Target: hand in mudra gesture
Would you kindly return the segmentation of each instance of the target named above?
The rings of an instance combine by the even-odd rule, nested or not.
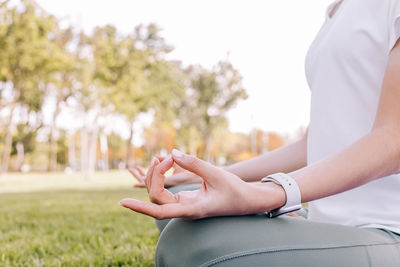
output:
[[[146,175],[146,170],[142,166],[138,165],[133,168],[128,168],[128,170],[131,174],[137,181],[138,182],[133,185],[133,187],[143,188],[146,187],[145,181]]]
[[[164,185],[167,189],[169,187],[183,184],[200,183],[201,179],[196,175],[191,172],[187,171],[174,163],[173,166],[173,175],[167,177],[164,181]],[[138,181],[132,186],[138,188],[145,188],[146,184],[145,182],[147,175],[146,169],[139,165],[137,165],[133,168],[127,168],[131,175]],[[156,156],[155,158],[160,162],[164,160],[164,157]]]
[[[272,183],[262,184],[251,184],[245,182],[235,175],[214,166],[193,156],[187,155],[173,149],[172,156],[167,157],[160,162],[159,158],[154,158],[150,167],[146,175],[145,182],[151,203],[147,203],[134,199],[123,199],[119,204],[123,206],[137,212],[151,216],[157,219],[163,219],[179,217],[189,219],[197,219],[207,217],[229,215],[240,215],[264,212],[284,204],[285,198],[285,192],[279,187]],[[199,190],[191,191],[184,191],[174,194],[165,189],[164,184],[165,177],[164,174],[172,167],[174,163],[186,170],[192,172],[201,177],[203,181]]]

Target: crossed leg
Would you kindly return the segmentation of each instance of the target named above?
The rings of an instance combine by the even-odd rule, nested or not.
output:
[[[400,266],[400,236],[384,230],[369,228],[363,229],[332,224],[320,223],[283,216],[269,220],[264,214],[244,216],[217,217],[191,221],[172,219],[161,233],[156,252],[156,266],[248,266],[344,266],[348,267],[373,266]],[[183,187],[170,190],[172,191],[179,190]]]

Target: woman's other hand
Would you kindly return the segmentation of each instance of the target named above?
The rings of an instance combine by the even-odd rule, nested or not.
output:
[[[142,188],[146,187],[146,183],[145,179],[146,175],[146,171],[142,166],[138,165],[133,168],[128,168],[128,170],[131,174],[137,181],[138,182],[134,184],[133,187],[137,187]]]
[[[125,199],[120,202],[121,205],[134,211],[148,215],[158,219],[162,219],[180,217],[188,219],[197,219],[206,217],[228,215],[240,215],[258,213],[273,209],[284,205],[285,201],[285,192],[281,187],[273,183],[251,184],[245,182],[235,175],[229,172],[225,171],[195,157],[184,154],[174,149],[172,156],[167,157],[161,162],[156,158],[154,158],[146,176],[146,181],[149,197],[152,203],[147,203],[133,199]],[[194,173],[203,179],[199,190],[180,192],[174,195],[164,188],[165,177],[164,174],[173,166],[174,162],[186,170]]]
[[[137,165],[133,168],[128,168],[128,170],[131,174],[137,181],[138,182],[133,185],[133,187],[143,188],[146,187],[146,169],[143,167],[139,165]],[[164,157],[158,156],[154,156],[160,161],[161,161],[165,158]]]

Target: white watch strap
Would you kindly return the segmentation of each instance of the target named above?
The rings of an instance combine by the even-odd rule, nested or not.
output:
[[[285,191],[286,195],[286,202],[284,206],[271,211],[267,212],[267,216],[271,218],[287,213],[301,209],[301,194],[298,186],[296,182],[293,178],[288,175],[284,173],[278,173],[267,176],[260,181],[262,182],[273,182],[277,184],[282,186]]]

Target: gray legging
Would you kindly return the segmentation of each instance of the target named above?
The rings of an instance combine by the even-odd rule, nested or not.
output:
[[[193,221],[187,221],[180,219],[158,221],[157,225],[162,231],[158,242],[155,261],[157,266],[220,266],[297,266],[344,266],[348,267],[375,266],[400,267],[400,235],[382,229],[366,228],[362,229],[358,228],[324,223],[318,223],[285,216],[269,219],[263,214],[257,215],[209,218]],[[197,189],[199,185],[190,185],[171,188],[172,192]]]

